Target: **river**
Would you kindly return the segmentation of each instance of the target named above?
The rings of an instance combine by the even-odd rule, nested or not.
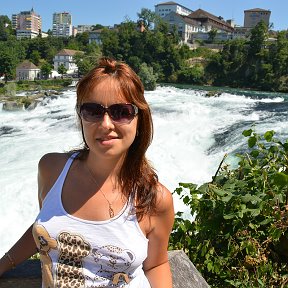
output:
[[[148,151],[148,157],[152,162],[158,173],[160,181],[172,191],[177,187],[179,182],[191,182],[199,184],[210,181],[225,153],[228,153],[227,162],[234,166],[237,162],[234,155],[236,151],[244,149],[246,140],[241,134],[243,130],[253,127],[259,134],[269,130],[275,130],[278,136],[283,139],[288,138],[288,94],[243,91],[235,90],[223,90],[218,97],[205,97],[207,88],[193,87],[178,88],[170,86],[160,86],[154,91],[145,93],[145,97],[151,106],[155,131],[153,142]],[[80,134],[76,126],[75,99],[75,90],[71,89],[55,99],[44,99],[34,110],[11,112],[3,111],[0,103],[0,256],[23,234],[38,214],[37,191],[37,164],[42,155],[49,152],[62,152],[77,147],[81,141]],[[186,209],[179,199],[174,196],[176,211]]]

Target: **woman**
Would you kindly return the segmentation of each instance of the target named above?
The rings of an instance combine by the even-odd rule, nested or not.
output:
[[[144,96],[144,88],[138,76],[126,64],[107,58],[102,58],[94,69],[78,82],[77,89],[77,103],[76,107],[84,143],[83,149],[67,153],[52,153],[43,156],[39,163],[38,179],[40,212],[35,222],[0,261],[0,275],[11,268],[39,251],[42,265],[42,287],[138,287],[167,288],[172,287],[172,279],[167,254],[168,239],[173,225],[174,215],[172,195],[158,180],[155,172],[145,157],[145,153],[152,140],[153,128],[150,110]]]

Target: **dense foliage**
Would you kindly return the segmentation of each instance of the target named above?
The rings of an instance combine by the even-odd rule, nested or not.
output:
[[[41,33],[38,38],[16,40],[15,32],[11,28],[11,22],[7,16],[0,16],[0,76],[5,75],[5,81],[15,79],[16,66],[25,59],[29,60],[41,68],[42,76],[47,78],[53,67],[53,56],[64,48],[82,51],[74,57],[79,69],[79,76],[86,74],[95,64],[100,55],[111,56],[116,59],[125,61],[138,73],[145,75],[145,89],[151,89],[156,86],[154,81],[203,85],[208,84],[220,86],[245,87],[257,89],[288,92],[288,46],[287,31],[278,32],[276,41],[268,41],[269,33],[267,26],[261,21],[252,31],[250,39],[232,40],[224,42],[224,48],[218,52],[202,47],[192,50],[185,44],[181,43],[177,29],[168,25],[153,12],[144,8],[137,14],[139,19],[135,22],[128,20],[121,23],[114,29],[107,28],[99,24],[94,25],[94,29],[103,29],[100,36],[101,44],[89,43],[89,33],[85,32],[68,38],[54,37],[50,35],[46,38],[42,38]],[[209,42],[214,42],[217,31],[214,29],[209,32]],[[147,79],[151,79],[152,83],[147,84]],[[66,73],[62,68],[60,74]]]
[[[183,249],[209,284],[213,287],[235,287],[244,288],[266,287],[273,288],[288,287],[288,142],[282,142],[276,138],[273,131],[267,131],[262,137],[250,129],[243,132],[244,136],[248,138],[248,152],[238,155],[240,160],[238,168],[232,170],[222,161],[216,174],[210,183],[205,183],[199,187],[191,183],[181,183],[175,191],[187,206],[193,219],[184,219],[182,213],[178,212],[170,241],[171,249]]]
[[[287,31],[278,32],[276,39],[269,39],[268,27],[262,22],[261,22],[251,30],[251,35],[250,40],[233,40],[226,42],[223,49],[219,53],[212,55],[206,69],[206,77],[211,79],[214,85],[225,85],[233,87],[248,87],[260,90],[281,91],[288,92],[288,46]]]

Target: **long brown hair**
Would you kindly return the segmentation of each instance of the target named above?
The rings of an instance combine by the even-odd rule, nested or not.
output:
[[[121,183],[123,193],[128,197],[132,196],[136,201],[136,211],[139,218],[146,214],[150,215],[156,212],[156,198],[158,177],[145,155],[146,152],[151,143],[153,136],[153,125],[150,108],[144,96],[144,88],[140,79],[134,71],[125,63],[116,61],[110,58],[103,57],[99,61],[98,65],[94,68],[77,83],[77,107],[79,107],[88,96],[95,86],[101,82],[113,77],[118,83],[122,93],[129,103],[135,104],[138,108],[138,117],[137,134],[134,141],[126,153],[119,175],[119,183]],[[79,155],[81,159],[87,156],[89,149],[85,141],[82,125],[81,125],[84,146]]]

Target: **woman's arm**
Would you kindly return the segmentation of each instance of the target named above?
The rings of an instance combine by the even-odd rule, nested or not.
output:
[[[48,192],[52,186],[56,179],[59,172],[60,167],[64,165],[63,163],[67,157],[62,154],[54,153],[44,155],[40,160],[38,167],[38,197],[40,209],[42,206],[42,202]],[[37,248],[33,237],[32,230],[32,224],[23,235],[9,251],[0,260],[0,276],[7,271],[16,266],[25,260],[37,253]],[[60,166],[55,164],[60,162]],[[56,160],[61,159],[61,161]]]
[[[143,266],[145,274],[149,281],[152,288],[172,288],[172,277],[168,260],[168,246],[169,236],[171,232],[173,226],[174,220],[174,214],[173,199],[171,194],[169,190],[160,184],[161,189],[157,201],[157,207],[158,213],[154,216],[150,216],[151,230],[147,236],[149,240],[148,249],[148,255],[145,261]]]
[[[9,256],[5,255],[0,259],[0,276],[5,272],[11,269],[29,258],[34,255],[37,251],[36,245],[32,234],[32,224],[23,235],[9,251],[7,252]]]

